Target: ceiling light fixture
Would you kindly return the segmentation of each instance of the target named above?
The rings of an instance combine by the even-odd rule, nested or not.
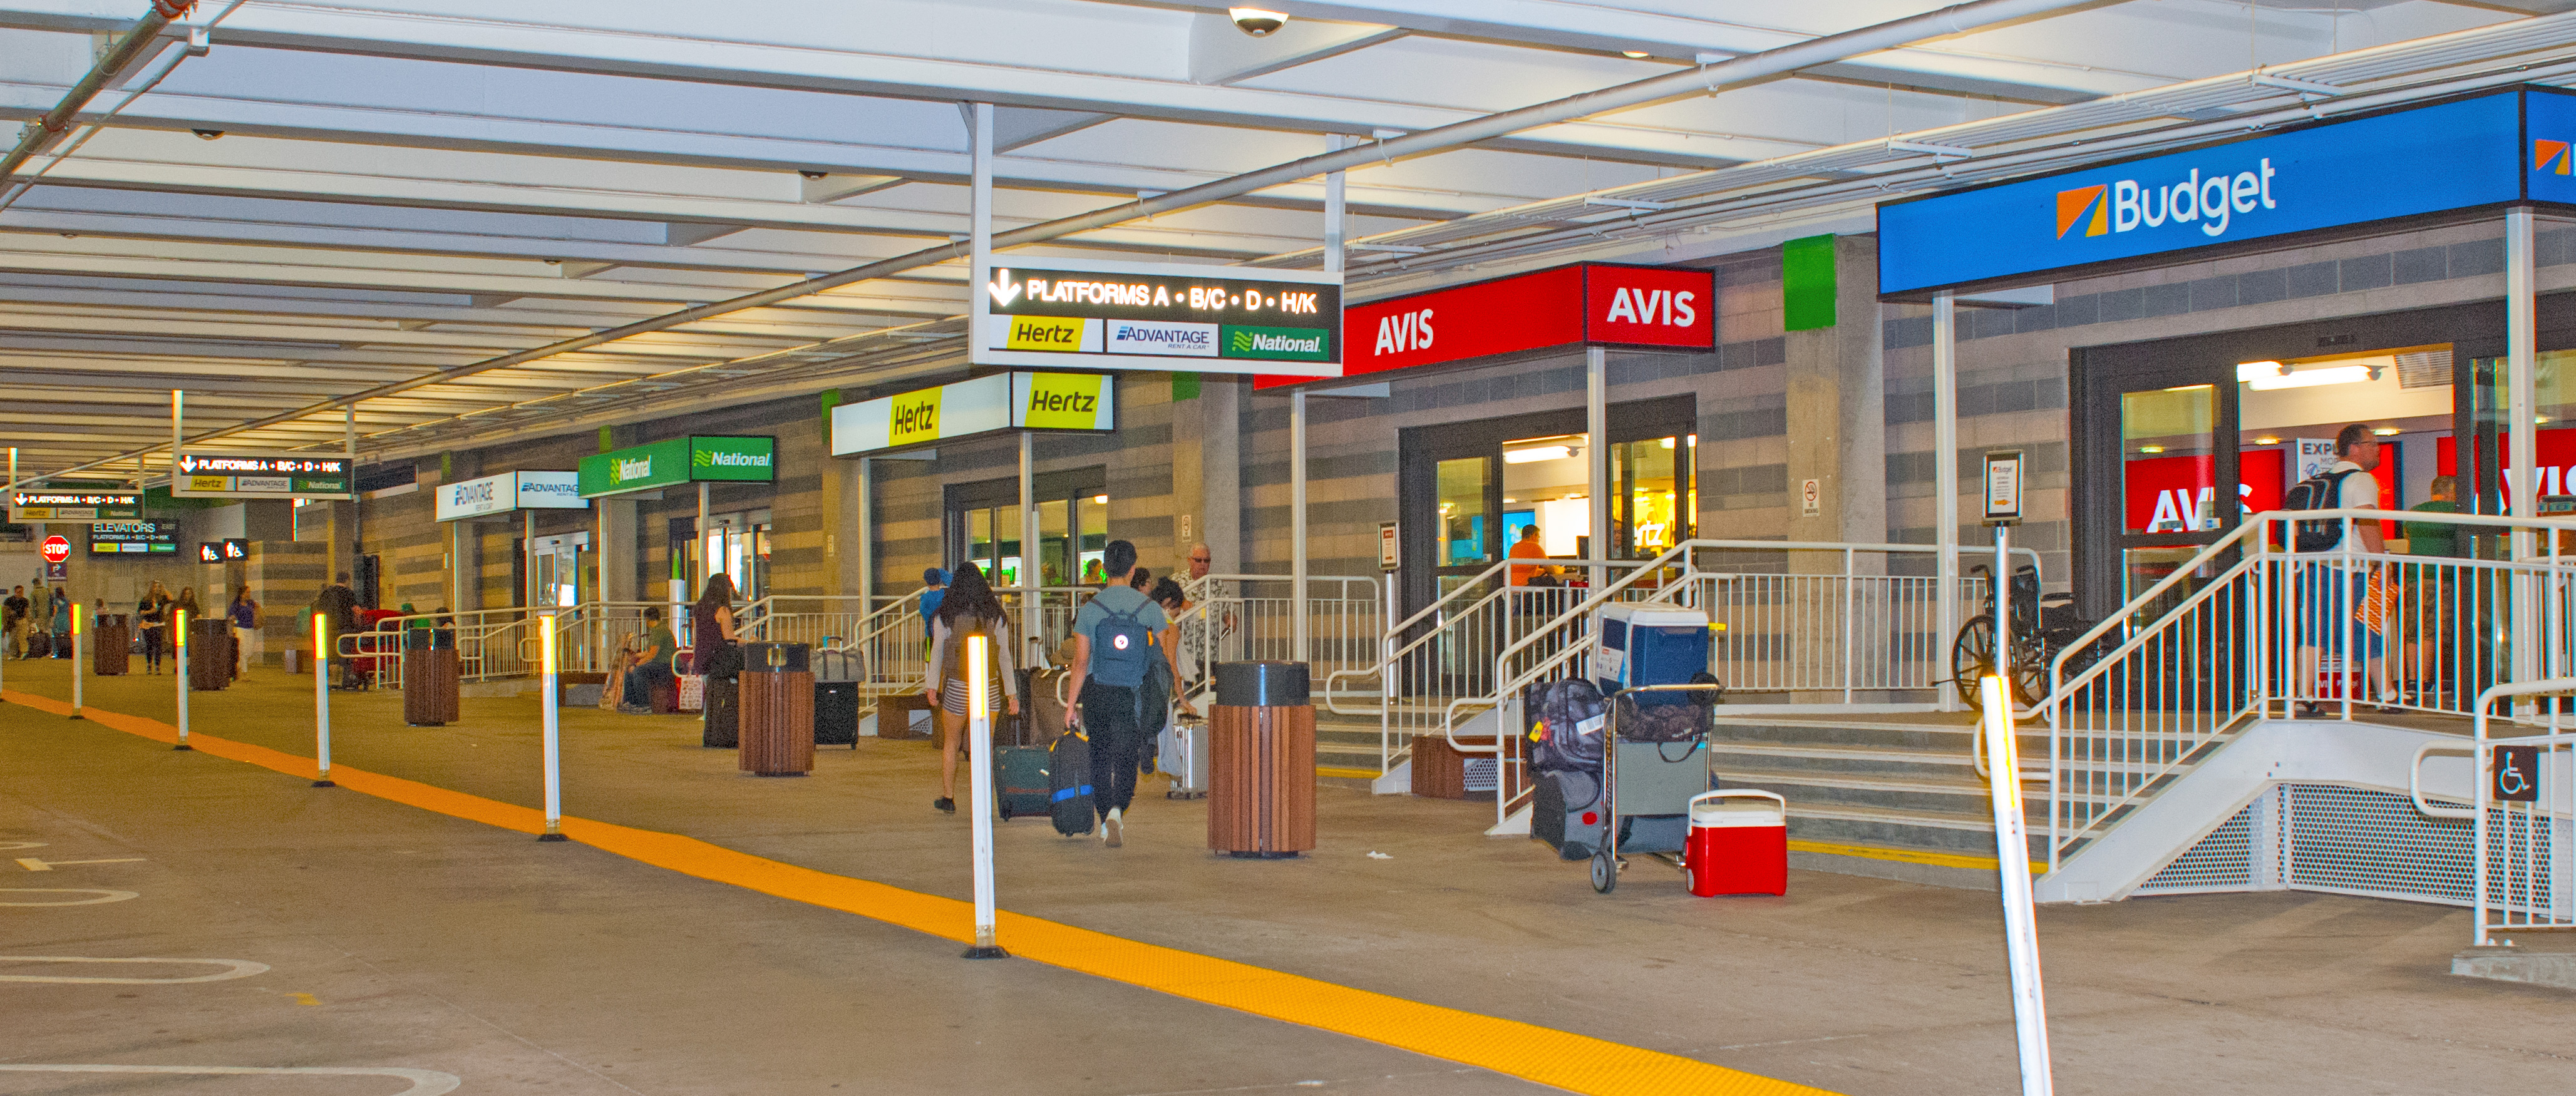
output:
[[[2264,436],[2254,439],[2255,444],[2267,446],[2280,444],[2282,439],[2275,436]]]
[[[2288,367],[2277,361],[2261,361],[2241,363],[2237,366],[2236,379],[2240,382],[2250,382],[2259,378],[2285,375],[2291,371]]]
[[[1241,31],[1252,37],[1264,37],[1281,29],[1289,17],[1286,13],[1250,7],[1230,7],[1228,11],[1229,17]]]
[[[1565,445],[1531,447],[1523,449],[1506,451],[1503,455],[1503,459],[1506,464],[1522,464],[1553,460],[1566,459],[1574,455],[1577,450]]]
[[[1109,501],[1109,496],[1105,494],[1098,494],[1091,499],[1094,504],[1106,505]]]
[[[2160,454],[2166,452],[2166,447],[2159,445],[2145,445],[2139,447],[2139,452],[2145,454]]]
[[[2369,367],[2354,365],[2307,370],[2272,376],[2256,376],[2247,381],[2254,390],[2264,391],[2366,382],[2371,379]]]
[[[1630,50],[1628,51],[1622,51],[1622,56],[1632,59],[1644,59],[1650,55],[1645,51],[1638,51]]]
[[[2396,436],[2402,433],[2402,429],[2395,427],[2381,427],[2374,428],[2372,432],[2375,436],[2386,437]]]

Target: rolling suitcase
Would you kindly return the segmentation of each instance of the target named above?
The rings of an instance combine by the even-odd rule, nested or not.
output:
[[[1538,773],[1531,817],[1531,836],[1552,846],[1565,861],[1588,860],[1600,847],[1607,830],[1599,771],[1559,770]]]
[[[1002,748],[996,756],[994,780],[998,815],[1003,819],[1048,815],[1051,809],[1050,756],[1048,750],[1035,748]]]
[[[45,632],[30,632],[26,638],[25,658],[50,658],[53,650],[53,635]]]
[[[1045,747],[1066,732],[1066,704],[1059,698],[1058,688],[1068,672],[1058,667],[1040,670],[1020,672],[1021,716],[1018,720],[1020,746]]]
[[[703,747],[737,749],[739,740],[738,679],[709,679],[704,681]]]
[[[1209,731],[1205,721],[1193,719],[1176,719],[1167,725],[1159,739],[1156,769],[1169,777],[1170,785],[1165,794],[1167,799],[1197,799],[1206,797],[1209,784]]]
[[[1059,738],[1048,748],[1049,766],[1050,811],[1054,825],[1060,834],[1071,836],[1088,834],[1093,829],[1094,805],[1089,742],[1086,733],[1073,729]]]
[[[859,710],[858,684],[850,681],[818,681],[814,686],[813,718],[814,722],[814,742],[818,745],[847,745],[857,749]]]

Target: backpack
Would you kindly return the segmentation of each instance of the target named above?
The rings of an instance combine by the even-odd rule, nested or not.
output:
[[[1150,660],[1160,660],[1161,656],[1155,649],[1153,632],[1139,621],[1136,614],[1152,602],[1145,602],[1126,612],[1103,608],[1104,618],[1090,637],[1089,679],[1108,686],[1134,688],[1143,684]]]
[[[1608,704],[1593,683],[1579,679],[1565,679],[1534,684],[1526,695],[1525,708],[1533,723],[1530,733],[1532,763],[1541,771],[1601,772]]]
[[[2284,510],[2314,510],[2339,508],[2342,483],[2346,477],[2360,473],[2358,469],[2327,470],[2298,482],[2285,493],[2281,505]],[[2323,552],[2337,547],[2342,540],[2344,523],[2342,519],[2299,520],[2293,523],[2293,550],[2299,552]]]

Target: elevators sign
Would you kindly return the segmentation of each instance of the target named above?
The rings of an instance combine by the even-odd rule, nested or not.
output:
[[[977,310],[985,330],[973,341],[972,360],[975,364],[1082,369],[1130,369],[1340,376],[1342,276],[1317,272],[1192,265],[1058,259],[1042,267],[993,267]]]
[[[1990,452],[1986,454],[1983,492],[1985,501],[1984,524],[1991,526],[2016,525],[2023,517],[2024,471],[2024,452],[2019,450]]]
[[[354,498],[351,460],[342,455],[235,452],[208,452],[181,450],[172,483],[174,496],[257,499],[311,498],[344,500]]]
[[[2538,802],[2539,747],[2530,746],[2495,746],[2493,750],[2491,798],[2501,802]]]
[[[12,491],[8,517],[11,523],[36,523],[56,521],[79,522],[137,520],[141,517],[141,495],[130,492],[30,488]]]

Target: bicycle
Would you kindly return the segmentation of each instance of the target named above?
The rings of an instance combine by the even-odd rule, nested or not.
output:
[[[2035,567],[2019,567],[2011,580],[2012,605],[2011,682],[2014,704],[2027,707],[2047,694],[2050,665],[2056,655],[2096,623],[2076,616],[2073,594],[2041,594]],[[1989,578],[1983,613],[1964,623],[1955,637],[1951,656],[1954,687],[1972,710],[1983,710],[1979,681],[1993,672],[1992,652],[1995,648],[1995,593],[2001,584],[1991,581],[1991,567],[1978,564],[1972,572]],[[2100,652],[2095,646],[2068,661],[2070,674],[2090,665]]]

